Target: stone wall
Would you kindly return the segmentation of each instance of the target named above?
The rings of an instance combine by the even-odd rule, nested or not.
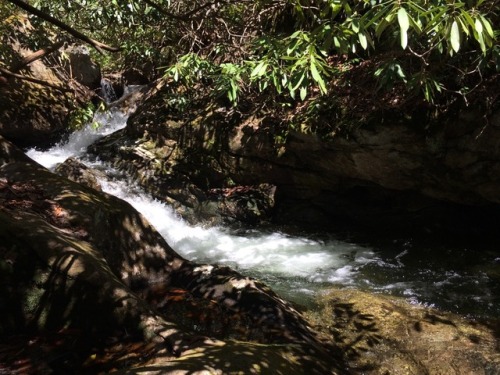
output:
[[[276,206],[282,218],[313,223],[325,222],[335,217],[350,217],[354,220],[370,221],[393,217],[392,224],[401,224],[402,219],[411,221],[417,219],[424,224],[431,216],[438,222],[449,220],[449,226],[453,226],[470,216],[471,221],[487,212],[497,216],[500,199],[500,109],[485,115],[480,109],[466,108],[441,120],[439,124],[423,123],[419,120],[393,114],[385,118],[383,113],[379,114],[380,121],[372,121],[351,130],[348,135],[339,135],[327,141],[316,135],[290,132],[284,144],[277,145],[274,135],[276,126],[264,116],[225,116],[226,109],[198,103],[192,110],[181,113],[166,104],[173,91],[167,86],[155,96],[146,101],[130,119],[125,131],[111,141],[103,140],[96,148],[95,152],[117,164],[126,159],[125,167],[147,186],[160,185],[160,195],[176,198],[184,187],[191,192],[189,205],[194,208],[210,189],[237,186],[252,186],[265,183],[276,187]],[[113,146],[106,152],[106,142]]]

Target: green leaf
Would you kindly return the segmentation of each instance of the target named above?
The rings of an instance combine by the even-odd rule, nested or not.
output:
[[[479,15],[479,19],[480,18],[482,23],[488,34],[491,38],[494,38],[494,33],[493,29],[491,25],[487,19],[481,15]]]
[[[454,20],[451,27],[450,36],[450,40],[452,48],[455,52],[456,53],[459,51],[460,47],[460,33],[458,25],[456,20]]]
[[[340,41],[339,41],[338,37],[335,36],[333,40],[334,40],[334,43],[335,47],[340,49],[341,45]]]
[[[401,31],[401,38],[400,43],[402,48],[405,49],[406,49],[408,43],[408,39],[407,32],[402,30]]]
[[[299,79],[294,86],[291,81],[289,84],[290,88],[291,91],[295,91],[301,84],[305,77],[305,72],[302,72],[302,73]]]
[[[359,19],[356,19],[352,20],[352,27],[351,27],[354,32],[357,33],[359,32],[360,28],[359,23]]]
[[[312,78],[313,76],[314,81],[318,83],[320,88],[321,93],[324,94],[327,92],[326,85],[324,80],[319,73],[319,72],[317,69],[316,64],[313,64],[312,61],[310,67]]]
[[[478,33],[478,39],[477,39],[480,45],[482,51],[485,56],[486,53],[486,46],[484,40],[483,35],[482,33]]]
[[[230,83],[230,89],[229,89],[227,94],[230,101],[234,104],[237,102],[238,92],[239,87],[238,86],[234,81],[235,80],[231,80]]]
[[[283,75],[281,80],[281,84],[284,88],[286,86],[288,81],[288,77],[285,75]]]
[[[287,55],[291,55],[297,47],[299,45],[299,41],[297,39],[293,44],[293,45],[288,46],[286,53]]]
[[[405,9],[401,7],[398,11],[397,15],[398,19],[398,22],[400,26],[401,40],[401,48],[406,49],[408,42],[408,37],[407,33],[409,26],[409,20],[408,15]]]
[[[416,20],[409,16],[410,24],[412,25],[412,29],[413,29],[419,34],[421,34],[423,30],[422,27],[422,22],[417,18]]]
[[[342,9],[342,5],[340,4],[334,3],[330,3],[330,4],[332,11],[332,18],[335,18],[337,15]]]
[[[406,32],[409,28],[409,18],[407,13],[405,9],[401,7],[398,11],[397,15],[399,24],[402,31]]]
[[[457,18],[459,25],[460,23],[461,29],[467,36],[468,37],[470,35],[469,28],[465,22],[464,21],[464,17],[459,17]]]
[[[318,71],[315,63],[313,61],[315,60],[311,60],[310,68],[313,79],[317,82],[321,81],[322,79]]]
[[[475,21],[475,28],[478,34],[480,34],[482,38],[483,26],[479,18],[478,17]]]
[[[251,78],[260,77],[265,74],[265,73],[267,69],[267,64],[265,61],[261,61],[252,71],[250,75]]]
[[[300,97],[302,101],[306,98],[307,94],[307,87],[303,86],[300,89]]]
[[[461,9],[460,11],[463,17],[467,22],[470,26],[471,27],[474,29],[475,27],[474,21],[467,11]]]
[[[395,68],[397,76],[401,79],[401,80],[406,81],[406,77],[402,68],[400,64],[395,64],[394,68]]]
[[[366,50],[368,45],[367,39],[364,33],[358,33],[358,38],[362,47]]]

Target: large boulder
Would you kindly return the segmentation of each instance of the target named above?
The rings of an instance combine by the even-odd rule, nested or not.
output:
[[[100,76],[99,66],[91,61],[89,55],[81,52],[83,47],[75,47],[65,55],[66,59],[61,58],[67,70],[67,75],[62,74],[63,70],[48,59],[41,58],[33,61],[27,66],[22,65],[18,66],[20,61],[33,55],[33,51],[27,48],[16,40],[7,46],[17,58],[13,66],[15,73],[39,81],[45,84],[35,83],[8,75],[0,75],[0,134],[21,147],[45,147],[60,139],[68,130],[68,126],[73,112],[81,107],[83,103],[88,103],[95,93],[93,90],[99,86]]]
[[[16,372],[20,363],[27,364],[23,371],[34,372],[44,371],[67,372],[77,368],[92,372],[116,369],[127,371],[160,371],[164,373],[181,373],[203,371],[219,373],[271,373],[322,374],[342,372],[341,361],[330,353],[335,353],[335,346],[323,344],[299,312],[262,283],[243,276],[226,267],[194,264],[180,257],[134,208],[122,200],[53,174],[30,159],[21,151],[0,136],[0,306],[1,364],[7,372]],[[29,343],[45,341],[42,348]],[[25,346],[27,350],[19,350],[18,345]]]
[[[166,85],[144,102],[129,120],[125,130],[102,140],[92,148],[93,152],[134,176],[141,184],[158,198],[175,205],[197,209],[201,217],[207,217],[212,212],[224,211],[210,200],[215,196],[209,192],[267,184],[274,186],[273,207],[260,217],[319,225],[340,219],[387,228],[403,227],[420,228],[427,232],[449,229],[459,233],[466,229],[491,230],[495,218],[500,218],[500,174],[495,172],[500,169],[500,149],[496,140],[500,138],[500,111],[494,103],[483,116],[481,108],[463,107],[440,118],[441,124],[434,123],[417,111],[410,117],[393,110],[374,112],[364,123],[354,124],[347,134],[322,137],[290,130],[284,141],[277,142],[279,121],[266,114],[251,111],[248,115],[229,110],[222,104],[204,97],[190,101],[190,111],[182,110],[182,91],[171,85]],[[344,107],[344,118],[353,115]],[[224,201],[223,194],[216,199]]]
[[[63,59],[63,66],[67,74],[70,78],[75,80],[79,83],[93,90],[99,89],[101,82],[101,70],[99,65],[91,59],[89,48],[83,45],[71,45],[62,51]]]
[[[74,106],[74,97],[70,93],[28,82],[14,79],[10,79],[0,86],[0,134],[20,146],[45,146],[59,139],[67,130],[67,125],[71,110]],[[64,83],[42,64],[43,68],[33,72],[30,76],[63,87]],[[35,62],[34,66],[40,65]]]
[[[410,305],[405,300],[379,295],[374,295],[350,289],[334,289],[319,298],[320,309],[308,316],[323,333],[325,340],[334,340],[342,347],[352,372],[370,375],[395,374],[419,375],[426,374],[484,375],[500,373],[499,331],[500,321],[478,321],[422,306]]]

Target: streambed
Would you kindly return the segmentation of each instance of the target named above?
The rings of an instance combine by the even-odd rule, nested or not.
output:
[[[192,261],[225,264],[245,274],[261,279],[285,298],[307,305],[313,302],[316,294],[333,286],[355,288],[373,292],[402,296],[412,303],[432,306],[464,315],[494,317],[500,315],[500,252],[492,243],[449,241],[426,241],[410,238],[395,238],[381,240],[360,235],[354,230],[342,233],[289,233],[276,229],[249,229],[236,231],[229,228],[192,226],[181,219],[172,208],[152,198],[121,173],[107,165],[89,158],[86,153],[86,147],[101,137],[125,127],[126,116],[118,112],[103,115],[97,120],[103,125],[96,129],[89,126],[70,135],[68,139],[47,150],[41,151],[33,149],[27,151],[28,156],[50,169],[71,156],[75,156],[91,167],[104,171],[110,177],[100,181],[105,191],[129,202],[149,220],[179,254]]]

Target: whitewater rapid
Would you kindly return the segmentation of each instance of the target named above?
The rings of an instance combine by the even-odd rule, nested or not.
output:
[[[26,154],[45,167],[52,170],[60,163],[73,155],[90,167],[102,170],[114,178],[100,180],[103,190],[128,202],[146,217],[149,221],[179,254],[190,260],[227,265],[245,274],[258,277],[268,281],[290,296],[297,294],[312,295],[320,286],[337,284],[342,285],[353,284],[358,269],[367,263],[375,261],[375,254],[372,250],[353,244],[332,239],[320,240],[303,236],[294,236],[279,232],[266,232],[254,230],[241,231],[235,233],[226,228],[194,226],[190,225],[177,215],[172,208],[159,201],[152,198],[125,176],[118,178],[121,174],[107,164],[87,158],[86,148],[98,139],[122,128],[126,125],[127,116],[119,112],[100,114],[96,120],[103,125],[97,128],[90,125],[71,134],[68,139],[46,150],[29,149]]]
[[[109,177],[100,181],[104,191],[125,200],[142,213],[176,251],[187,259],[198,262],[227,265],[246,275],[256,277],[265,282],[285,298],[304,304],[312,303],[317,292],[336,286],[356,288],[400,296],[412,303],[441,307],[457,312],[495,316],[500,314],[500,290],[497,283],[489,275],[500,262],[497,251],[477,252],[464,246],[442,247],[437,245],[425,246],[411,239],[396,239],[375,248],[369,245],[340,240],[332,235],[323,234],[319,237],[307,235],[291,235],[280,231],[246,230],[233,231],[227,228],[194,226],[188,224],[170,207],[148,195],[130,179],[106,164],[87,156],[86,148],[98,139],[123,128],[126,124],[127,115],[118,112],[99,115],[95,120],[103,124],[96,129],[90,125],[70,135],[67,140],[58,144],[47,150],[28,149],[27,155],[51,170],[69,157],[75,156],[88,166],[103,171]]]

